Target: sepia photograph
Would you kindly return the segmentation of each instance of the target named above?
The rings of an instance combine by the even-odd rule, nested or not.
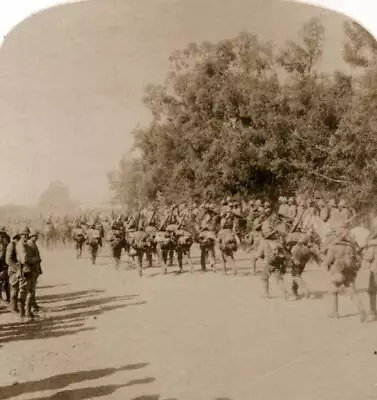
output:
[[[311,5],[282,0],[89,0],[58,5],[37,12],[17,24],[4,38],[0,49],[0,121],[1,137],[0,180],[0,400],[377,400],[377,322],[377,41],[366,28],[346,15]]]

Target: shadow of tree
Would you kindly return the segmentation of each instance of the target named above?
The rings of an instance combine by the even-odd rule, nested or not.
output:
[[[3,400],[22,395],[27,393],[29,394],[49,390],[57,390],[62,389],[69,385],[89,380],[94,380],[106,377],[118,372],[136,370],[144,368],[150,364],[147,363],[139,363],[135,364],[131,364],[116,368],[107,368],[94,370],[82,371],[58,375],[37,381],[32,381],[4,387],[0,389],[0,398]],[[138,384],[145,384],[153,382],[156,378],[146,378],[138,380],[133,380],[122,386],[130,386]],[[83,398],[88,398],[86,397],[61,397],[70,399]]]
[[[106,297],[94,299],[85,299],[84,295],[91,297],[96,293],[101,293],[101,291],[83,291],[64,294],[55,295],[49,298],[48,304],[63,300],[68,301],[77,300],[77,295],[81,301],[77,302],[72,302],[60,307],[52,308],[50,316],[25,323],[20,322],[3,324],[0,336],[0,343],[5,343],[19,341],[38,339],[55,338],[63,336],[72,335],[82,332],[93,330],[96,328],[84,326],[87,320],[91,318],[96,318],[108,312],[128,307],[146,304],[146,301],[130,302],[137,295],[127,295],[116,297]]]

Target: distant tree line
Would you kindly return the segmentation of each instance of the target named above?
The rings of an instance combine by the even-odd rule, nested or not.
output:
[[[298,41],[289,41],[282,50],[269,43],[262,43],[256,35],[244,31],[234,38],[214,43],[190,44],[187,48],[175,51],[170,58],[170,68],[164,85],[148,85],[143,102],[153,115],[152,124],[133,131],[134,147],[141,156],[133,159],[124,156],[117,171],[109,172],[109,183],[117,201],[135,207],[155,199],[157,195],[167,201],[178,201],[190,198],[201,200],[210,198],[215,200],[228,195],[243,197],[252,195],[273,198],[282,193],[312,193],[316,191],[345,197],[356,207],[369,207],[377,198],[377,44],[373,37],[355,22],[347,22],[344,27],[345,37],[343,56],[351,72],[321,73],[319,68],[325,40],[325,28],[319,19],[312,19],[302,27]]]

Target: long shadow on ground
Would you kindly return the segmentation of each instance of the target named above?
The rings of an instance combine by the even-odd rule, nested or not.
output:
[[[101,291],[84,291],[48,296],[40,296],[41,301],[47,297],[47,305],[59,301],[68,301],[63,306],[51,307],[52,315],[45,318],[37,319],[31,322],[25,323],[18,322],[14,323],[3,324],[0,335],[0,343],[5,343],[19,341],[62,337],[96,329],[92,327],[85,327],[86,322],[91,318],[95,319],[107,312],[132,306],[142,305],[146,303],[145,301],[129,301],[138,296],[135,295],[128,295],[116,297],[100,297],[95,299],[91,298],[97,293],[101,293]],[[71,301],[79,299],[79,302]]]
[[[74,373],[61,374],[37,381],[32,381],[4,387],[0,389],[0,399],[4,400],[7,399],[25,394],[29,394],[49,390],[57,390],[62,389],[72,384],[74,384],[89,380],[95,380],[110,376],[117,372],[137,370],[144,368],[150,364],[146,363],[138,363],[123,366],[119,368],[108,368],[93,370],[72,372]],[[80,389],[77,391],[85,397],[79,397],[81,395],[73,396],[73,390],[66,391],[56,394],[49,398],[56,399],[54,398],[81,399],[91,398],[86,396],[89,392],[92,397],[100,397],[93,395],[93,389],[97,389],[99,394],[101,392],[101,388],[90,388],[88,389]],[[125,385],[121,386],[131,386],[137,384],[145,384],[153,382],[155,378],[145,378],[143,379],[130,381]],[[111,393],[107,389],[103,395]],[[118,388],[114,384],[115,390]],[[102,388],[108,388],[110,387],[104,386]],[[67,396],[70,392],[71,397]]]

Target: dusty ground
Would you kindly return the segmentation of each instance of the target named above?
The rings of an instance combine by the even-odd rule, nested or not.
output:
[[[311,270],[305,275],[311,286],[318,291],[318,299],[287,302],[281,299],[279,291],[274,288],[275,299],[263,300],[260,296],[260,281],[246,269],[237,277],[206,273],[161,276],[159,269],[149,270],[141,280],[134,271],[114,271],[111,259],[103,253],[95,267],[86,259],[76,261],[72,250],[59,250],[52,253],[43,252],[45,272],[39,283],[39,299],[46,311],[45,320],[21,326],[2,308],[0,316],[0,399],[76,400],[100,398],[106,399],[171,400],[373,400],[377,399],[377,323],[361,324],[350,300],[346,296],[342,301],[342,319],[335,321],[328,319],[328,300],[320,291],[325,289],[326,275],[323,271]],[[359,278],[361,288],[365,286],[365,274]],[[239,263],[247,267],[245,259]]]

